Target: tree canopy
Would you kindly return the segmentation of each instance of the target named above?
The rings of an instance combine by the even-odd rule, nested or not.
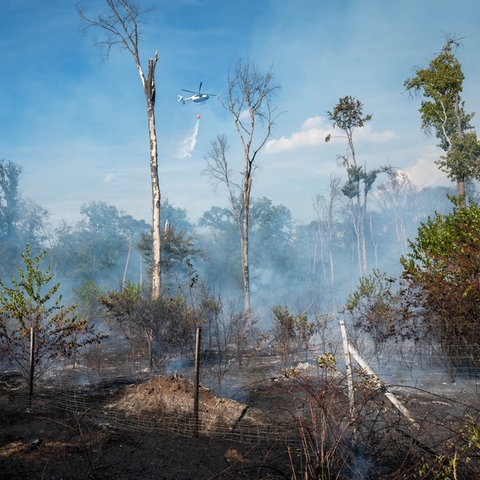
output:
[[[74,225],[68,225],[64,223],[57,228],[56,233],[57,239],[50,253],[55,260],[55,271],[60,277],[69,279],[74,288],[78,288],[85,282],[93,281],[108,288],[118,287],[127,278],[134,276],[137,280],[141,274],[138,255],[135,259],[130,253],[143,232],[148,231],[148,226],[144,221],[136,220],[115,207],[104,202],[91,202],[81,207],[82,219]]]
[[[25,244],[29,243],[33,251],[39,251],[47,238],[46,222],[48,218],[48,212],[34,202],[23,197],[20,190],[20,183],[22,171],[22,167],[14,162],[1,160],[0,165],[0,246],[2,253],[2,262],[0,262],[0,277],[8,277],[16,271]]]
[[[28,243],[25,250],[22,254],[23,264],[18,271],[18,278],[13,277],[9,286],[0,279],[0,345],[7,354],[10,361],[18,367],[26,377],[29,372],[29,343],[31,328],[36,336],[35,347],[35,369],[38,376],[48,369],[56,359],[72,356],[79,349],[90,343],[101,341],[102,335],[96,334],[85,319],[78,318],[75,314],[75,305],[65,306],[62,302],[62,297],[58,292],[60,283],[52,284],[53,276],[49,268],[43,269],[41,263],[45,253],[34,256]]]
[[[479,368],[480,339],[478,320],[480,316],[480,257],[478,247],[480,243],[480,206],[473,203],[464,206],[456,199],[452,213],[436,214],[420,225],[416,239],[410,243],[411,252],[401,258],[403,269],[402,279],[406,282],[405,297],[407,302],[409,314],[418,319],[426,330],[438,340],[445,350],[453,366],[458,367],[474,365]]]
[[[346,96],[339,99],[332,111],[326,112],[334,128],[338,127],[345,135],[348,145],[348,152],[344,155],[339,156],[341,164],[345,167],[347,174],[347,179],[342,188],[342,192],[349,200],[350,213],[357,238],[357,249],[359,269],[361,274],[366,274],[368,269],[367,251],[365,227],[368,195],[379,174],[383,172],[389,173],[391,169],[385,166],[367,171],[366,163],[364,166],[358,164],[353,136],[355,129],[364,127],[366,123],[371,120],[372,115],[363,113],[364,106],[361,101],[351,96]],[[331,133],[325,139],[328,143],[331,139]]]
[[[448,177],[457,183],[458,195],[462,198],[465,194],[465,183],[480,178],[480,147],[476,133],[470,132],[473,128],[470,122],[475,114],[465,111],[465,104],[461,97],[463,86],[464,76],[461,64],[455,55],[454,50],[459,44],[451,38],[444,45],[440,53],[431,60],[427,68],[417,68],[413,77],[404,81],[405,90],[424,96],[419,109],[422,121],[422,128],[428,132],[432,129],[439,141],[439,145],[446,153],[441,159],[436,162],[440,169],[447,173]]]

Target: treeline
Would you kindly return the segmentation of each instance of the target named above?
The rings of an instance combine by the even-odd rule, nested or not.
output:
[[[35,254],[46,251],[44,261],[51,265],[56,279],[61,283],[64,296],[74,301],[87,302],[92,292],[120,289],[127,281],[148,286],[151,260],[151,234],[149,225],[112,205],[94,201],[80,207],[81,220],[70,224],[63,221],[56,227],[50,227],[48,211],[21,195],[21,166],[3,160],[0,164],[1,174],[0,203],[2,262],[0,268],[0,277],[5,281],[17,271],[21,255],[27,243]],[[292,304],[300,308],[313,304],[319,310],[330,310],[350,292],[361,275],[354,246],[356,241],[354,227],[349,217],[346,203],[333,186],[330,197],[316,196],[313,202],[311,223],[297,224],[287,206],[275,205],[266,197],[254,199],[251,210],[251,267],[252,301],[255,311],[264,305],[268,311],[276,304]],[[162,206],[162,281],[165,292],[183,292],[199,285],[226,298],[236,300],[242,293],[241,266],[235,219],[229,209],[215,206],[205,212],[196,224],[190,221],[186,210],[172,205],[165,201]],[[372,194],[372,207],[367,213],[367,252],[370,266],[394,274],[400,273],[400,256],[407,251],[408,239],[414,238],[419,224],[434,212],[445,212],[452,209],[445,188],[416,189],[405,177],[396,175],[377,187]]]
[[[459,205],[445,188],[416,189],[403,175],[391,177],[371,192],[371,206],[366,215],[367,258],[373,274],[364,275],[358,262],[354,224],[349,215],[348,205],[334,190],[328,199],[319,195],[314,199],[311,223],[298,225],[285,205],[275,205],[266,197],[254,199],[251,206],[251,279],[255,334],[268,331],[284,355],[302,343],[302,321],[295,327],[292,319],[304,319],[308,330],[323,315],[345,309],[352,314],[352,325],[360,332],[367,332],[379,347],[388,340],[438,341],[455,371],[463,365],[476,367],[477,347],[475,322],[477,282],[475,249],[478,241],[474,192],[469,192],[469,208]],[[241,305],[242,289],[241,264],[235,219],[229,209],[213,206],[194,224],[188,218],[187,211],[164,202],[162,206],[162,275],[163,295],[156,303],[148,300],[151,262],[151,227],[114,206],[94,201],[81,207],[81,220],[71,224],[63,222],[53,229],[49,228],[47,211],[21,195],[21,168],[11,162],[1,162],[0,214],[3,221],[0,239],[3,255],[0,280],[8,288],[24,258],[25,246],[55,278],[64,301],[77,305],[77,314],[92,325],[101,326],[111,317],[124,336],[135,343],[147,341],[150,363],[160,350],[163,359],[168,346],[176,351],[191,351],[195,326],[203,324],[209,331],[209,347],[220,351],[219,342],[238,345],[237,358],[253,337],[251,327],[247,333]],[[401,285],[394,291],[397,280]],[[185,335],[178,334],[185,327]]]

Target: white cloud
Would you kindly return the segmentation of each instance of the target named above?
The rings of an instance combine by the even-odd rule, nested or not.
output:
[[[294,150],[307,147],[317,146],[325,142],[325,137],[332,131],[331,126],[327,125],[325,121],[319,116],[307,118],[298,132],[294,132],[290,137],[283,136],[278,139],[273,139],[268,142],[265,149],[266,153],[277,153]]]
[[[113,174],[108,174],[103,178],[104,183],[108,184],[113,182],[116,176],[116,175],[112,173]]]
[[[354,141],[362,142],[377,143],[381,143],[390,141],[398,137],[393,131],[389,130],[384,131],[380,132],[374,131],[371,125],[367,125],[362,128],[357,129],[354,134]]]
[[[246,121],[249,120],[250,116],[250,113],[248,109],[244,109],[241,113],[240,111],[239,119],[242,121]]]
[[[333,142],[337,138],[344,137],[343,132],[333,129],[331,125],[327,123],[323,117],[319,116],[314,116],[306,119],[301,126],[299,131],[293,133],[290,137],[284,136],[269,141],[266,146],[266,153],[272,154],[287,151],[318,146],[325,143],[325,139],[329,134]],[[393,131],[375,132],[370,124],[355,131],[355,139],[359,142],[364,142],[377,143],[389,141],[397,137]]]
[[[434,162],[439,159],[440,155],[438,147],[430,146],[425,149],[421,156],[417,158],[416,162],[411,166],[404,169],[408,173],[409,177],[414,184],[420,187],[447,186],[451,185],[451,181],[447,178],[446,174],[440,171]]]

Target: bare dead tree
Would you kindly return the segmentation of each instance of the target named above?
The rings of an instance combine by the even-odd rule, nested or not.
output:
[[[317,256],[317,251],[320,246],[321,252],[320,262],[322,267],[324,281],[333,288],[335,278],[334,262],[333,253],[333,237],[334,217],[336,206],[339,200],[341,189],[340,185],[341,181],[340,177],[331,175],[329,182],[330,187],[328,200],[319,194],[316,195],[313,200],[313,207],[317,224],[317,229],[314,248],[314,256],[312,265],[314,274],[316,270]]]
[[[85,31],[92,28],[101,29],[105,35],[104,40],[96,42],[98,46],[103,46],[106,50],[107,58],[112,47],[118,46],[127,50],[133,57],[142,83],[147,105],[148,126],[150,145],[150,166],[152,197],[152,248],[153,252],[152,279],[152,299],[160,297],[161,285],[160,254],[161,240],[160,215],[161,194],[159,185],[157,139],[155,120],[155,70],[158,59],[158,51],[155,52],[154,57],[148,60],[148,72],[146,76],[141,64],[139,50],[139,23],[150,10],[143,9],[135,2],[131,0],[105,0],[107,13],[101,14],[94,18],[87,17],[79,5],[78,10],[80,16],[85,25]]]
[[[393,222],[397,241],[401,248],[401,253],[406,254],[408,247],[408,242],[407,221],[412,220],[415,216],[415,212],[409,212],[409,201],[417,189],[410,179],[407,173],[401,170],[395,170],[389,177],[385,183],[379,185],[373,199],[377,206],[379,206],[384,213],[390,217]]]
[[[206,171],[216,180],[225,184],[228,192],[231,210],[236,220],[241,246],[242,278],[244,294],[244,306],[246,318],[250,319],[251,314],[250,293],[249,262],[249,236],[250,202],[254,174],[258,161],[258,155],[270,137],[272,127],[276,118],[275,112],[276,108],[272,107],[271,100],[279,86],[274,82],[271,70],[261,73],[253,62],[238,61],[233,73],[229,72],[227,98],[222,104],[232,115],[237,133],[240,139],[243,151],[243,168],[240,181],[234,181],[230,163],[227,157],[228,145],[224,136],[219,136],[212,144],[212,149],[207,155],[208,166]]]

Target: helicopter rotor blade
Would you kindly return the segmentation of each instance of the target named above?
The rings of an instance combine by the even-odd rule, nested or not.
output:
[[[183,91],[194,94],[196,94],[199,92],[184,89],[180,89]]]
[[[200,93],[202,86],[203,82],[201,81],[199,85],[199,89],[198,92],[200,95]]]

